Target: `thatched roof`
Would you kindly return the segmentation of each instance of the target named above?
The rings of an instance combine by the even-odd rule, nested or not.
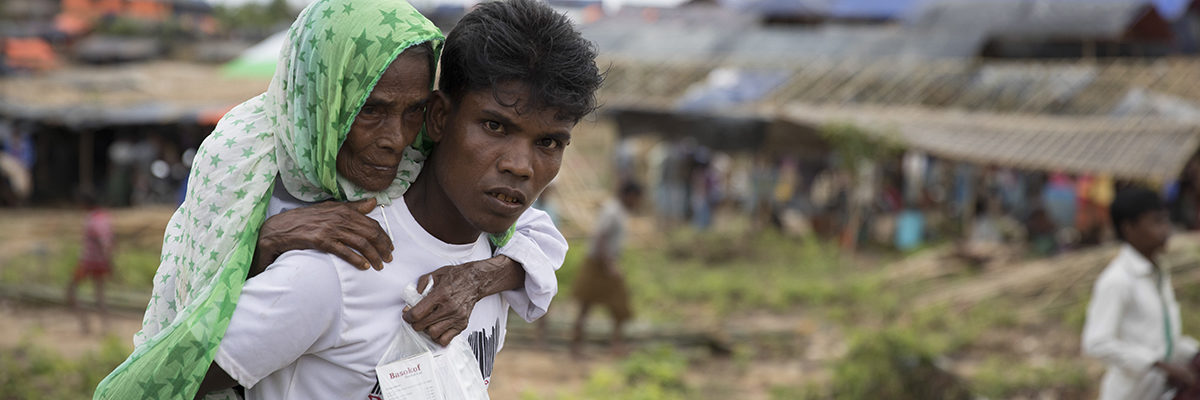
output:
[[[34,76],[14,76],[0,79],[0,116],[11,118],[34,119],[44,122],[80,128],[119,124],[124,125],[182,122],[205,118],[213,114],[219,115],[229,108],[265,91],[268,81],[260,79],[234,79],[221,76],[217,67],[175,62],[156,62],[115,67],[71,67]]]
[[[1200,59],[1124,60],[1105,62],[982,62],[956,60],[930,61],[898,59],[883,61],[816,59],[785,63],[675,62],[645,62],[629,59],[609,58],[605,65],[611,65],[605,85],[600,94],[605,104],[631,108],[673,108],[689,89],[706,81],[713,71],[722,68],[782,72],[791,77],[760,100],[739,105],[753,108],[772,107],[788,104],[846,105],[937,108],[983,112],[1091,116],[1139,116],[1189,119],[1188,113],[1200,118]]]
[[[987,165],[999,165],[1017,168],[1078,173],[1102,173],[1125,179],[1160,181],[1174,179],[1200,147],[1200,126],[1151,120],[1119,119],[1096,117],[1062,117],[966,113],[950,113],[926,109],[890,109],[790,106],[777,111],[776,116],[799,124],[820,125],[843,122],[853,123],[907,147],[921,150],[937,156]]]
[[[782,130],[811,137],[814,126],[840,120],[856,121],[874,129],[896,133],[903,144],[948,158],[1029,169],[1105,173],[1129,179],[1162,180],[1173,178],[1200,145],[1200,59],[1124,60],[1105,62],[1006,62],[890,60],[886,62],[855,60],[824,59],[793,63],[655,62],[610,58],[611,68],[599,98],[609,108],[670,113],[686,109],[692,94],[721,86],[712,84],[735,71],[742,76],[789,76],[784,82],[756,97],[745,95],[745,85],[733,85],[728,96],[713,96],[716,101],[706,110],[713,115],[758,115],[762,121],[787,121],[803,128]],[[751,139],[783,137],[779,130],[768,135],[756,134]],[[687,109],[694,120],[697,110]]]

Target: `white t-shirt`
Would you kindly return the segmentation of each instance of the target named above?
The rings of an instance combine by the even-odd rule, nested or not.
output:
[[[521,264],[527,275],[521,289],[501,293],[520,317],[531,323],[546,313],[551,302],[558,290],[556,272],[563,264],[568,247],[568,243],[555,226],[551,218],[546,212],[530,207],[518,219],[514,233],[506,245],[495,250],[495,255],[504,255]],[[267,216],[269,217],[292,209],[305,207],[316,203],[308,203],[295,198],[285,190],[281,179],[277,178],[274,191],[268,205]],[[405,256],[397,249],[393,254],[393,258]],[[403,203],[402,199],[396,199],[395,203]]]
[[[598,255],[603,255],[616,260],[624,246],[626,227],[627,214],[622,204],[617,199],[611,199],[603,205],[601,213],[597,219],[590,250],[593,256]]]
[[[398,256],[381,271],[361,271],[335,256],[311,250],[289,251],[278,258],[265,272],[246,282],[232,319],[214,361],[247,389],[247,399],[378,399],[378,386],[374,370],[394,334],[401,328],[404,302],[400,297],[400,289],[416,282],[419,277],[442,267],[490,257],[492,252],[485,235],[472,244],[454,245],[442,242],[426,232],[415,220],[401,199],[391,205],[377,208],[367,215],[379,222],[391,236]],[[495,355],[503,346],[507,320],[508,296],[496,293],[476,303],[465,332],[480,364],[486,382],[490,376]]]

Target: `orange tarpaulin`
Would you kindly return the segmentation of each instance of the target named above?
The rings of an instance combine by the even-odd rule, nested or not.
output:
[[[58,63],[57,57],[48,43],[41,39],[37,38],[10,38],[5,40],[3,49],[7,60],[7,64],[12,67],[40,70],[50,69],[57,67]]]
[[[217,108],[201,111],[197,116],[197,121],[199,124],[206,125],[215,126],[223,116],[231,110],[235,106],[230,106],[221,108]]]
[[[85,32],[91,28],[91,23],[86,19],[74,14],[69,14],[63,13],[56,15],[54,23],[56,30],[70,36],[77,36]]]
[[[155,20],[165,20],[169,13],[168,4],[155,0],[129,0],[127,11],[130,16],[137,18]]]

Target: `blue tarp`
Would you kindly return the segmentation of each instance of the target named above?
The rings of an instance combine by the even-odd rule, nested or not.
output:
[[[1079,3],[1104,4],[1153,4],[1157,12],[1166,20],[1174,20],[1182,16],[1194,0],[1056,0],[1057,2],[1068,3],[1072,2]],[[877,3],[881,5],[887,5],[895,3],[905,3],[909,7],[920,7],[925,3],[945,2],[968,3],[974,2],[997,3],[1017,3],[1026,2],[1027,0],[912,0],[839,0],[835,3]]]
[[[1181,17],[1193,0],[1152,0],[1159,14],[1162,15],[1164,19],[1170,20],[1174,20]]]
[[[920,0],[721,0],[722,5],[745,12],[767,15],[801,15],[828,16],[839,18],[896,19],[913,7],[917,6]]]
[[[773,70],[754,70],[720,69],[712,72],[707,80],[691,87],[678,102],[677,108],[682,111],[717,111],[726,110],[741,104],[760,100],[786,81],[791,75],[791,71]]]
[[[867,19],[898,19],[919,3],[919,0],[837,0],[832,5],[829,10],[831,16],[838,18]]]

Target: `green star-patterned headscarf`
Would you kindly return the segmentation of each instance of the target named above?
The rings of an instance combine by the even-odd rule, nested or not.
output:
[[[382,73],[401,52],[414,45],[431,43],[435,61],[444,37],[437,28],[403,0],[320,0],[305,8],[290,29],[268,92],[239,105],[225,115],[201,146],[193,164],[185,201],[167,225],[159,268],[154,279],[154,289],[141,330],[134,337],[135,349],[131,356],[98,385],[95,399],[192,399],[212,361],[232,315],[248,271],[276,176],[280,177],[288,193],[303,201],[376,199],[385,204],[401,196],[417,173],[431,143],[422,136],[406,153],[394,183],[382,192],[367,192],[337,175],[336,157],[354,119]],[[232,396],[229,390],[209,398]]]

